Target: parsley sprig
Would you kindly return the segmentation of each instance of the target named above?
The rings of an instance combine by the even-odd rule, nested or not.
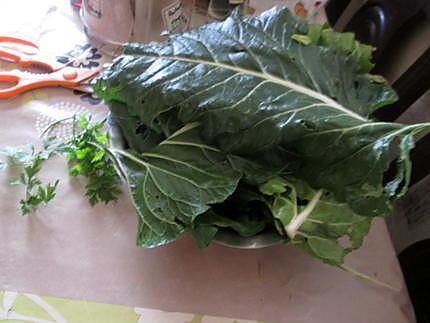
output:
[[[74,136],[70,142],[65,146],[66,157],[73,166],[69,169],[69,175],[74,177],[79,176],[83,176],[87,178],[86,191],[86,196],[91,205],[101,202],[107,203],[116,200],[121,192],[119,188],[120,179],[109,156],[106,152],[109,141],[109,134],[102,131],[104,125],[104,121],[90,126],[90,120],[84,117],[80,117],[79,122],[79,126],[82,130],[79,134]]]
[[[54,198],[56,194],[56,190],[59,180],[57,180],[53,183],[48,183],[46,186],[42,184],[41,180],[35,176],[40,170],[42,166],[43,159],[41,158],[40,154],[36,154],[32,160],[30,165],[26,166],[20,176],[17,180],[11,182],[12,185],[25,185],[25,198],[20,200],[21,211],[23,215],[25,215],[33,211],[41,204],[46,204]]]
[[[19,167],[23,169],[18,178],[10,183],[14,185],[25,185],[25,197],[20,202],[22,215],[26,215],[35,210],[41,205],[47,205],[55,196],[59,180],[44,185],[38,176],[44,162],[54,155],[62,155],[69,161],[69,175],[73,177],[81,176],[86,178],[85,195],[91,205],[101,202],[107,203],[117,200],[121,192],[119,188],[121,180],[108,154],[109,134],[103,131],[105,120],[91,124],[91,119],[84,116],[78,117],[74,116],[66,120],[73,119],[73,126],[74,132],[73,137],[65,142],[58,142],[54,136],[49,136],[44,142],[43,149],[37,152],[31,143],[26,148],[7,147],[0,150],[0,154],[8,157],[8,162],[0,162],[0,169],[8,167]],[[50,124],[41,135],[47,134],[60,123],[67,119]]]
[[[22,171],[19,178],[10,182],[11,185],[25,185],[25,197],[20,200],[21,212],[24,216],[33,211],[41,204],[46,204],[52,200],[55,196],[55,192],[59,182],[57,179],[54,183],[50,183],[43,185],[41,180],[36,176],[41,169],[43,162],[49,158],[55,152],[58,147],[53,141],[53,137],[49,137],[44,143],[43,150],[36,153],[34,145],[29,144],[24,147],[7,147],[0,150],[0,154],[9,157],[8,162],[1,162],[1,169],[6,167],[13,168],[21,167]]]

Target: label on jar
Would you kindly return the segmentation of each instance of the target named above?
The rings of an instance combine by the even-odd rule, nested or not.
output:
[[[181,0],[178,0],[173,2],[169,5],[163,8],[161,12],[164,24],[166,30],[173,33],[185,31],[187,29],[189,22],[189,18],[186,13],[184,6]]]

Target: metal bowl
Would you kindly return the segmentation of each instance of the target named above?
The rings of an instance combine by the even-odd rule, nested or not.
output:
[[[218,244],[234,248],[243,249],[258,249],[272,246],[280,244],[282,240],[279,235],[274,232],[270,231],[263,232],[256,235],[252,237],[243,237],[232,231],[228,230],[220,229],[217,233],[213,241]]]
[[[279,244],[283,241],[282,240],[279,235],[272,231],[264,231],[259,234],[252,237],[243,237],[231,230],[221,228],[217,233],[213,241],[218,244],[234,248],[245,249],[256,249],[263,248]],[[111,146],[120,149],[124,149],[126,144],[125,140],[122,134],[121,130],[115,123],[113,119],[109,116],[108,120],[110,137],[111,141]]]

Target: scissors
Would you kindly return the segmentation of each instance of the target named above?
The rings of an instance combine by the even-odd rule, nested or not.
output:
[[[0,89],[0,99],[6,99],[11,98],[26,91],[42,87],[59,86],[86,92],[90,91],[86,87],[82,86],[82,83],[92,78],[101,71],[102,67],[91,69],[87,69],[72,67],[67,64],[59,63],[55,59],[43,56],[39,51],[39,47],[30,41],[18,38],[4,36],[0,36],[0,43],[8,43],[32,47],[34,54],[27,54],[18,50],[13,49],[0,46],[0,59],[4,59],[16,63],[20,66],[25,68],[32,67],[40,67],[49,73],[39,74],[18,70],[4,72],[0,72],[0,82],[10,83],[14,85],[5,89]]]

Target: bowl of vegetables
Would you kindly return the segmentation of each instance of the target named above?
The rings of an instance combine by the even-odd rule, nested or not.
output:
[[[138,215],[137,242],[142,247],[157,247],[174,241],[188,231],[202,248],[213,241],[236,247],[255,248],[285,242],[301,248],[306,254],[343,269],[345,256],[361,246],[374,218],[388,216],[392,211],[394,201],[405,194],[408,188],[411,169],[409,154],[414,145],[414,135],[430,127],[429,123],[406,125],[374,120],[373,111],[397,101],[397,95],[382,76],[372,74],[372,47],[358,42],[352,33],[337,33],[326,25],[311,24],[282,8],[274,8],[254,17],[246,17],[238,9],[222,22],[212,23],[184,33],[172,35],[164,43],[128,44],[119,58],[100,75],[95,86],[97,95],[104,99],[116,124],[111,137],[112,144],[108,151],[115,166],[125,179]],[[396,157],[397,173],[388,176],[391,155]]]
[[[245,249],[254,249],[267,247],[278,244],[282,242],[282,238],[276,230],[276,228],[266,224],[270,223],[271,214],[259,214],[259,212],[268,212],[261,203],[264,201],[250,200],[245,203],[241,203],[241,199],[235,196],[227,201],[221,206],[215,207],[218,212],[222,214],[234,212],[240,216],[226,217],[219,216],[215,218],[216,214],[210,214],[208,225],[218,225],[217,231],[213,233],[209,231],[208,235],[212,238],[214,242],[231,247]],[[119,149],[123,150],[129,148],[120,128],[110,114],[108,118],[110,140],[110,144],[113,149]],[[203,248],[209,241],[205,240],[205,242],[200,244]],[[199,222],[200,225],[204,225],[204,219]],[[194,236],[200,233],[191,231]],[[267,221],[258,221],[264,217]],[[252,192],[246,192],[251,196]],[[197,241],[202,238],[197,237]]]
[[[121,191],[121,177],[129,191],[129,198],[137,213],[137,245],[150,248],[166,245],[189,233],[201,248],[214,242],[237,248],[258,248],[287,243],[299,248],[308,255],[369,280],[376,281],[346,266],[343,261],[349,253],[361,247],[375,217],[390,216],[395,200],[407,193],[411,172],[410,152],[414,147],[414,136],[430,127],[430,123],[406,125],[375,120],[373,112],[396,101],[398,96],[382,76],[372,74],[372,47],[358,42],[352,33],[337,33],[325,25],[311,24],[282,8],[274,8],[254,17],[246,17],[237,9],[223,22],[212,23],[184,33],[172,35],[163,43],[127,44],[124,53],[102,72],[94,87],[97,95],[104,100],[110,111],[110,131],[104,132],[105,119],[96,123],[84,116],[74,116],[54,122],[41,134],[47,138],[41,151],[32,148],[27,152],[9,147],[0,152],[12,158],[12,166],[21,164],[25,167],[19,179],[12,183],[26,186],[25,196],[20,202],[22,214],[27,214],[54,198],[58,181],[44,185],[37,175],[44,161],[55,155],[64,155],[69,162],[69,175],[86,178],[85,194],[91,205],[117,200]],[[72,124],[73,137],[60,143],[49,131],[66,120]],[[7,164],[0,162],[0,169]]]

